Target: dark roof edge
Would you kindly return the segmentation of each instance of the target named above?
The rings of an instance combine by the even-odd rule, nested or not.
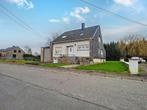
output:
[[[100,26],[98,25],[92,37],[92,38],[89,39],[93,39],[95,36],[98,30],[100,30]]]
[[[73,31],[80,30],[78,27],[77,29],[73,29],[68,31],[63,32],[61,35],[65,33]],[[90,26],[84,28],[98,27],[100,28],[100,25],[94,25],[96,26]]]
[[[79,40],[81,39],[75,40],[70,40],[58,42],[51,42],[54,44],[58,44],[71,42],[84,41],[90,40],[90,38],[86,38],[88,39],[83,39]]]
[[[40,47],[43,48],[50,48],[50,46],[45,46],[47,47]]]

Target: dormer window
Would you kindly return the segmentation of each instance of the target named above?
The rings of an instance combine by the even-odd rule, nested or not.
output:
[[[81,33],[80,36],[83,36],[85,34]]]
[[[68,36],[62,36],[62,38],[66,38]]]

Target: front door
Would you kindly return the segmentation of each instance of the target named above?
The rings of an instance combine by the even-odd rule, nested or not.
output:
[[[14,59],[16,59],[16,54],[13,54],[12,57]]]
[[[67,48],[67,52],[68,56],[73,56],[74,54],[74,50],[73,46],[68,46]]]

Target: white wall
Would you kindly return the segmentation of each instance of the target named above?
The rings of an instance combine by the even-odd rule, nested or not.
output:
[[[74,56],[81,57],[90,57],[90,53],[89,50],[85,51],[78,51],[78,47],[77,49],[78,45],[84,45],[88,44],[90,49],[90,44],[89,40],[87,41],[73,42],[68,43],[56,44],[53,45],[53,57],[59,57],[59,55],[56,55],[55,52],[55,48],[57,48],[61,47],[62,50],[60,54],[65,55],[67,55],[67,47],[69,46],[73,46],[74,48],[74,53],[73,51],[74,55]]]

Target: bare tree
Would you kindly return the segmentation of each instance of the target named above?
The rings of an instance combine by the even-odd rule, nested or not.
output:
[[[52,41],[56,39],[60,34],[59,32],[57,33],[52,33],[51,37],[47,38],[47,41],[46,45],[50,45]]]
[[[29,46],[25,46],[24,49],[26,54],[28,54],[32,55],[32,50]]]

